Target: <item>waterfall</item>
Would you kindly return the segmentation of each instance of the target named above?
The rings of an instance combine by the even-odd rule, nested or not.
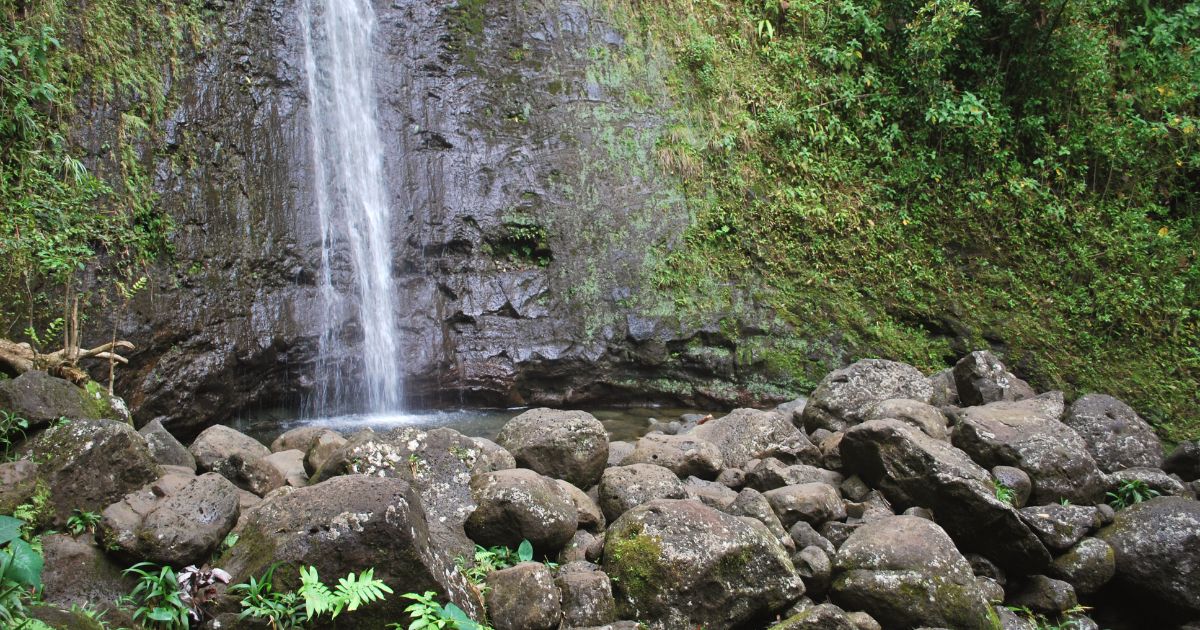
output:
[[[383,171],[383,156],[372,67],[373,37],[377,23],[370,0],[304,0],[302,17],[310,113],[314,189],[322,242],[319,284],[323,306],[323,327],[318,347],[316,412],[323,415],[352,405],[373,412],[398,410],[402,403],[402,385],[392,280],[391,217]],[[339,333],[352,321],[361,329],[361,348],[347,349]],[[362,375],[348,376],[342,362],[346,356],[361,358]]]

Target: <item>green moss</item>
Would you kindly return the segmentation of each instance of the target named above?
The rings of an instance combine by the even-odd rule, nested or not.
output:
[[[667,569],[663,565],[661,538],[640,533],[640,529],[635,529],[613,539],[606,547],[606,570],[614,579],[614,587],[621,601],[630,605],[635,609],[644,608],[655,601],[657,593],[667,574]]]

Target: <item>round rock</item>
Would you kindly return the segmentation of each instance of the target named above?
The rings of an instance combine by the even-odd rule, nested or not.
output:
[[[544,408],[539,408],[524,412],[506,423],[495,441],[513,455],[518,465],[550,477],[567,481],[580,488],[588,488],[597,482],[608,460],[608,437],[603,425],[592,415],[582,411],[561,411]]]
[[[524,540],[529,540],[539,552],[549,555],[554,554],[570,541],[578,526],[578,509],[572,498],[555,480],[526,469],[511,469],[486,473],[472,478],[470,486],[477,507],[466,520],[465,527],[467,533],[476,543],[488,546],[501,545],[515,548]]]

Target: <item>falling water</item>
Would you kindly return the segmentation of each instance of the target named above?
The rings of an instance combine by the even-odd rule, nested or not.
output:
[[[395,411],[401,406],[401,383],[391,270],[390,212],[384,176],[371,55],[376,19],[370,0],[303,0],[303,23],[314,169],[313,181],[322,237],[320,286],[324,309],[324,326],[319,345],[316,411],[322,415],[346,406],[364,406],[368,412]],[[339,334],[346,322],[357,321],[362,333],[362,347],[347,353]],[[348,378],[337,356],[360,356],[364,366],[361,380]],[[352,281],[335,281],[335,269],[348,256]]]

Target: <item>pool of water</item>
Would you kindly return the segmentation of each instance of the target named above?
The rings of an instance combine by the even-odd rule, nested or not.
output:
[[[471,437],[483,437],[493,440],[507,421],[526,410],[525,408],[508,409],[478,409],[446,410],[392,414],[351,414],[331,417],[309,418],[297,418],[287,412],[266,413],[250,418],[241,419],[231,423],[233,428],[267,444],[288,430],[306,426],[328,427],[345,435],[367,428],[378,431],[407,427],[432,428],[447,427]],[[645,434],[655,420],[666,423],[688,413],[707,413],[688,409],[660,407],[595,408],[587,410],[603,423],[611,440],[633,441]]]

